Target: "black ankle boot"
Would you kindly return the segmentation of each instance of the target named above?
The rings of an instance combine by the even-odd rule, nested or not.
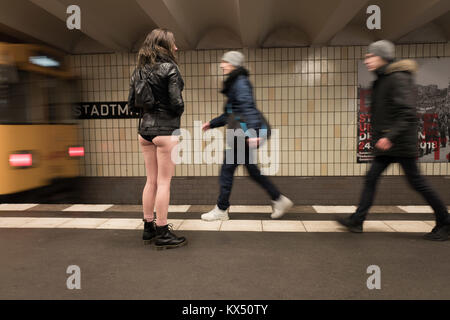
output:
[[[428,240],[437,241],[445,241],[449,239],[450,231],[450,224],[446,225],[438,225],[433,228],[431,232],[424,235],[424,238]]]
[[[351,217],[338,217],[336,220],[337,222],[348,229],[348,231],[356,233],[362,233],[363,231],[363,224],[360,222],[353,221]]]
[[[187,241],[185,237],[177,237],[172,231],[172,225],[170,224],[163,226],[157,226],[155,223],[156,227],[156,235],[155,246],[158,250],[174,248],[184,246],[187,242]]]
[[[144,218],[144,229],[142,238],[145,245],[146,244],[150,244],[155,240],[156,234],[156,226],[155,221],[147,222]]]

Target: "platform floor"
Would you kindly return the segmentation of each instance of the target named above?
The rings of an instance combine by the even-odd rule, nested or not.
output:
[[[331,232],[237,232],[178,231],[190,241],[185,247],[161,252],[140,243],[140,230],[43,229],[35,228],[11,229],[0,229],[0,253],[2,260],[0,267],[0,299],[251,299],[450,299],[449,254],[450,242],[432,242],[424,240],[418,234],[398,232],[355,234]],[[368,290],[367,285],[367,268],[372,265],[379,266],[381,273],[381,290]],[[66,283],[69,276],[66,272],[69,265],[76,265],[80,267],[81,290],[67,290]]]
[[[169,219],[176,233],[187,237],[188,243],[185,247],[158,252],[153,246],[144,246],[141,241],[143,224],[141,206],[83,205],[1,204],[0,209],[0,299],[252,299],[450,299],[449,254],[450,242],[432,242],[422,239],[422,234],[432,230],[434,217],[428,207],[374,207],[364,226],[365,234],[348,233],[333,221],[335,217],[351,213],[355,207],[296,206],[280,220],[271,220],[269,206],[236,206],[231,209],[230,220],[221,222],[205,222],[200,220],[201,214],[214,206],[170,206]],[[81,290],[69,290],[65,284],[69,276],[66,272],[69,265],[79,266],[81,271]],[[377,265],[381,272],[381,290],[368,290],[367,285],[367,267]]]

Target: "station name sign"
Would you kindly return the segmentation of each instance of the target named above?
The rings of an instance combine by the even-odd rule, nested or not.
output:
[[[138,118],[138,115],[131,115],[126,101],[124,102],[92,102],[80,103],[74,106],[73,111],[75,118],[82,119],[109,119]]]

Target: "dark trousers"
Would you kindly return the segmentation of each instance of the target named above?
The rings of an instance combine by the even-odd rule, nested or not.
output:
[[[266,176],[262,175],[256,163],[253,163],[253,157],[246,143],[242,151],[245,151],[245,156],[238,157],[238,151],[237,142],[233,148],[225,150],[225,155],[223,164],[221,168],[219,181],[220,185],[220,193],[218,198],[217,205],[221,210],[225,210],[230,206],[229,202],[233,181],[235,171],[240,164],[243,164],[246,168],[251,178],[259,184],[270,196],[272,200],[278,199],[281,195],[279,191]]]
[[[421,175],[415,158],[394,157],[384,156],[379,156],[374,158],[373,162],[365,178],[365,182],[358,208],[351,218],[356,222],[362,222],[366,219],[369,209],[372,205],[376,190],[376,186],[380,176],[385,169],[392,163],[399,162],[403,169],[409,183],[427,202],[433,209],[435,213],[436,221],[437,225],[441,225],[450,223],[450,218],[446,206],[432,188],[428,184],[424,177]]]

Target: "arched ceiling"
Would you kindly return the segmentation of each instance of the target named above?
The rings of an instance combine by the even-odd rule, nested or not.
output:
[[[44,43],[70,53],[87,53],[125,51],[135,51],[140,45],[148,32],[157,27],[164,27],[173,31],[179,48],[187,50],[250,47],[312,46],[329,45],[357,45],[366,44],[378,39],[388,39],[399,43],[430,42],[448,42],[450,38],[450,0],[350,0],[317,0],[313,1],[293,0],[19,0],[9,1],[1,0],[0,5],[0,41]],[[367,7],[374,4],[381,8],[381,30],[370,30],[366,29]],[[70,30],[66,27],[67,7],[74,4],[81,8],[81,30]]]

